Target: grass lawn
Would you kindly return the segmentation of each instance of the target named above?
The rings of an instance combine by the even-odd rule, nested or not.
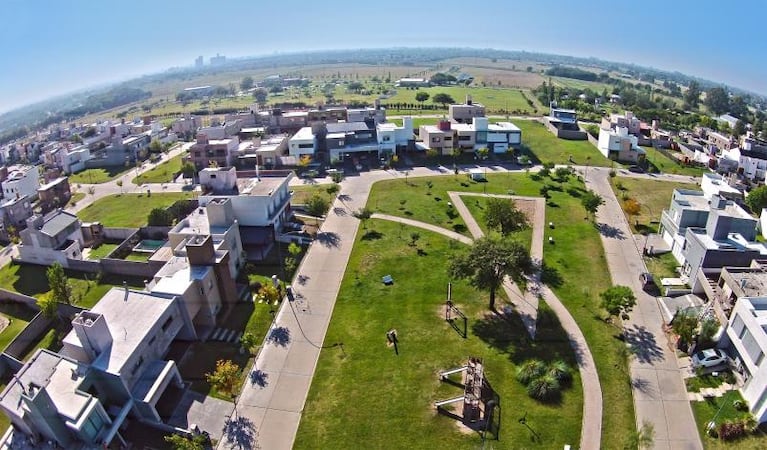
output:
[[[572,156],[574,164],[583,165],[610,167],[614,163],[602,155],[597,148],[587,141],[576,141],[559,139],[555,136],[542,124],[536,121],[528,120],[515,120],[512,122],[522,130],[522,140],[524,152],[534,157],[542,163],[567,164],[573,164],[568,160]]]
[[[72,328],[70,323],[65,321],[58,321],[55,327],[49,330],[37,340],[32,342],[21,356],[23,361],[27,360],[39,349],[47,349],[55,352],[59,351],[62,347],[61,341]]]
[[[560,448],[565,444],[577,444],[580,434],[582,395],[577,370],[572,386],[564,390],[560,403],[541,404],[529,398],[514,376],[517,365],[532,357],[548,360],[562,358],[574,367],[574,355],[558,322],[548,313],[540,324],[539,337],[534,343],[528,340],[523,326],[516,316],[501,318],[487,310],[488,293],[476,291],[464,282],[453,282],[453,300],[469,318],[467,340],[444,321],[443,304],[447,281],[446,262],[463,244],[420,229],[419,252],[408,244],[410,227],[400,238],[398,224],[386,221],[371,220],[367,227],[377,231],[373,238],[358,234],[325,341],[325,345],[341,342],[344,346],[322,350],[294,448],[355,448],[363,441],[368,448],[475,448],[482,444],[478,433],[460,431],[454,420],[436,413],[432,402],[462,394],[463,389],[438,380],[437,371],[460,366],[469,355],[484,358],[486,378],[500,398],[501,413],[498,445],[511,448]],[[397,329],[400,342],[399,355],[386,345],[385,332],[393,328]],[[531,433],[517,422],[527,412],[527,424],[541,436],[540,442],[533,442]],[[379,279],[383,274],[391,274],[395,281],[393,286],[383,286]],[[557,427],[546,426],[556,421]]]
[[[716,416],[716,421],[717,426],[727,420],[733,420],[746,417],[749,413],[736,410],[733,406],[733,402],[737,400],[742,400],[740,393],[736,391],[731,391],[721,397],[709,398],[700,402],[691,402],[692,409],[696,420],[698,430],[705,449],[710,450],[751,450],[764,449],[767,445],[767,435],[763,431],[759,431],[754,435],[732,442],[724,442],[716,438],[709,437],[705,432],[706,424]]]
[[[649,256],[645,257],[645,262],[650,273],[652,273],[655,278],[657,283],[660,283],[660,278],[675,278],[679,276],[679,273],[675,269],[680,265],[678,262],[670,252],[661,255]]]
[[[584,334],[594,356],[603,390],[604,405],[609,405],[609,412],[603,416],[603,441],[619,446],[635,428],[632,397],[626,360],[626,348],[616,339],[617,329],[603,321],[604,313],[599,307],[599,293],[611,285],[599,234],[590,221],[585,220],[586,215],[579,198],[585,186],[574,177],[562,185],[548,178],[536,178],[527,174],[487,173],[488,183],[472,183],[464,175],[435,177],[427,179],[433,183],[432,195],[426,195],[426,178],[410,178],[407,185],[404,180],[389,180],[376,183],[371,192],[367,206],[373,210],[423,221],[448,228],[464,224],[459,218],[450,223],[446,211],[446,190],[506,194],[510,189],[520,196],[538,196],[540,188],[545,185],[553,185],[557,190],[550,190],[551,198],[546,209],[546,222],[555,222],[556,228],[546,233],[555,238],[556,245],[544,245],[544,260],[551,271],[548,283],[571,312]],[[405,200],[404,209],[400,210],[401,200]]]
[[[484,197],[479,197],[465,196],[461,198],[469,211],[476,219],[478,224],[485,235],[488,235],[488,229],[485,222],[484,216],[484,212],[489,199]],[[509,234],[509,238],[514,239],[524,244],[526,248],[530,249],[532,242],[532,227]],[[496,235],[500,235],[500,233],[496,230],[489,230]]]
[[[106,257],[119,246],[119,244],[113,243],[103,243],[97,247],[91,249],[88,259],[95,260],[99,260]]]
[[[330,194],[328,191],[329,184],[322,185],[316,184],[317,185],[308,184],[301,186],[291,186],[290,189],[293,193],[291,200],[291,204],[305,204],[314,194],[318,194],[323,198],[332,203],[334,201],[336,194]]]
[[[647,153],[648,162],[660,172],[674,174],[696,176],[701,176],[703,172],[708,172],[708,170],[704,168],[695,166],[684,166],[669,158],[666,155],[651,147],[642,147]]]
[[[177,200],[194,198],[194,194],[187,192],[174,193],[128,194],[118,194],[101,198],[78,213],[79,218],[84,222],[100,221],[105,227],[139,227],[147,223],[148,214],[152,209],[168,207]]]
[[[86,194],[81,192],[73,192],[70,200],[69,205],[74,206],[78,202],[84,198],[85,198]]]
[[[248,369],[253,359],[248,353],[240,353],[240,346],[236,344],[212,341],[204,342],[196,342],[191,345],[189,350],[192,354],[187,354],[179,368],[182,376],[186,380],[192,382],[192,390],[226,400],[232,400],[226,393],[219,392],[206,380],[205,373],[213,373],[217,360],[230,359],[242,369],[240,383],[248,382]],[[234,305],[230,311],[221,313],[227,315],[220,326],[227,329],[253,333],[261,343],[272,320],[271,307],[264,304],[240,302]],[[235,391],[239,393],[239,386]],[[257,349],[253,349],[254,355]]]
[[[673,189],[690,189],[694,190],[699,187],[695,184],[664,181],[653,179],[647,179],[627,177],[616,177],[611,179],[613,188],[617,198],[621,200],[625,198],[633,198],[641,205],[640,214],[634,217],[626,217],[634,233],[646,232],[657,233],[662,211],[670,206]]]
[[[424,103],[433,105],[432,98],[439,93],[445,93],[449,95],[458,103],[463,103],[467,94],[472,96],[472,100],[485,106],[488,114],[496,113],[502,110],[511,111],[517,110],[525,114],[532,114],[533,110],[526,101],[519,89],[454,86],[435,86],[416,90],[404,89],[398,89],[396,95],[382,101],[383,104],[408,103],[418,104],[415,98],[417,92],[422,91],[430,94],[430,98]],[[424,113],[435,114],[439,111],[424,111]],[[528,97],[532,99],[532,95],[527,93]]]
[[[162,183],[171,182],[174,175],[178,173],[181,170],[183,153],[165,161],[161,164],[137,177],[133,178],[132,183],[139,185],[146,183]]]
[[[10,323],[0,334],[0,350],[4,350],[7,346],[26,326],[37,313],[31,308],[20,304],[8,302],[0,303],[0,314],[10,319]]]
[[[97,283],[95,274],[66,270],[65,272],[72,286],[74,303],[79,306],[90,308],[96,304],[112,286],[122,286],[124,280],[130,287],[144,288],[143,278],[126,276],[110,275],[103,276]],[[31,264],[8,264],[0,269],[0,287],[38,298],[51,290],[47,281],[46,273],[47,267]]]
[[[116,166],[111,167],[87,169],[69,176],[69,180],[70,184],[98,184],[108,182],[134,167]]]
[[[713,374],[709,374],[697,376],[685,379],[686,388],[688,392],[698,392],[703,388],[716,388],[726,382],[732,384],[734,383],[734,377],[731,372],[725,372],[717,376],[713,376]]]

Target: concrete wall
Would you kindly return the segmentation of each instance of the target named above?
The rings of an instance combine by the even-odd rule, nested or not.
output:
[[[130,276],[134,276],[143,277],[149,279],[153,278],[154,276],[165,263],[162,261],[153,261],[143,262],[106,258],[101,260],[101,265],[105,273],[116,274],[122,274]]]
[[[548,130],[554,134],[557,138],[569,140],[587,140],[589,134],[583,131],[569,130],[561,130],[551,124],[549,121],[545,120],[544,123]]]
[[[25,351],[41,336],[51,328],[52,320],[39,312],[28,324],[8,345],[4,350],[5,353],[19,360],[21,360]]]
[[[139,230],[138,228],[119,228],[105,227],[103,230],[103,238],[106,240],[118,240],[122,241],[128,238]]]
[[[0,288],[0,301],[9,301],[19,303],[23,303],[31,307],[36,310],[40,310],[37,304],[37,300],[36,298],[8,290]]]

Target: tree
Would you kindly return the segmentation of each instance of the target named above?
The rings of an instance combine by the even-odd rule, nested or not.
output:
[[[247,352],[252,353],[253,348],[255,348],[258,344],[257,336],[251,332],[247,332],[243,334],[240,340],[241,345]]]
[[[262,300],[268,304],[277,303],[280,299],[280,292],[272,283],[268,283],[261,286],[258,292],[258,297]]]
[[[604,203],[604,199],[599,195],[595,192],[591,190],[587,190],[587,191],[581,198],[581,202],[587,212],[591,215],[592,219],[595,215],[599,207]]]
[[[636,200],[632,198],[628,198],[624,203],[623,208],[626,213],[630,218],[639,215],[641,208],[641,204]]]
[[[348,90],[354,92],[354,93],[358,93],[364,89],[364,84],[358,81],[353,81],[348,84]]]
[[[738,138],[746,133],[746,128],[744,122],[741,120],[737,120],[732,132],[733,136],[737,138]]]
[[[194,164],[190,162],[185,162],[182,166],[180,170],[181,172],[185,178],[193,178],[196,172],[196,168]]]
[[[555,169],[554,174],[557,180],[561,182],[566,182],[571,174],[571,170],[567,167],[559,167]]]
[[[695,314],[680,312],[675,315],[671,323],[673,332],[679,337],[679,347],[682,349],[686,349],[694,342],[698,326],[698,321]]]
[[[214,372],[205,374],[206,380],[217,390],[228,394],[233,397],[235,394],[235,390],[239,379],[240,371],[239,366],[230,360],[218,360],[216,364],[216,368]]]
[[[497,290],[501,285],[506,275],[518,282],[523,280],[524,275],[529,274],[533,271],[533,263],[528,250],[521,244],[515,241],[495,238],[486,236],[476,240],[469,250],[458,255],[450,262],[449,273],[453,278],[468,279],[471,285],[479,289],[488,290],[490,295],[489,306],[491,310],[495,308],[495,298]]]
[[[526,228],[528,225],[528,221],[526,215],[516,207],[515,201],[509,199],[495,198],[488,198],[484,215],[485,222],[488,228],[497,229],[504,235]]]
[[[252,88],[254,84],[254,79],[250,76],[245,76],[240,83],[240,86],[241,90],[246,91],[251,88]]]
[[[705,105],[710,111],[716,115],[720,115],[729,111],[729,96],[726,90],[721,87],[715,87],[706,91]]]
[[[155,208],[150,211],[147,220],[149,226],[171,226],[173,222],[173,217],[171,213],[167,210],[163,208]]]
[[[428,92],[422,91],[418,91],[415,95],[415,100],[422,104],[427,100],[428,100],[430,96]]]
[[[268,91],[264,88],[258,88],[253,92],[253,96],[256,101],[259,105],[263,105],[266,104],[268,96]]]
[[[153,139],[150,143],[149,148],[150,153],[154,153],[154,154],[162,152],[164,148],[162,143],[158,140],[157,139]]]
[[[413,231],[415,232],[411,232],[410,237],[411,241],[409,245],[413,247],[417,246],[417,242],[420,238],[420,233]]]
[[[637,450],[649,448],[653,446],[655,434],[654,427],[651,423],[644,421],[640,429],[630,433],[628,443],[624,446],[624,450]]]
[[[691,81],[688,86],[688,90],[683,95],[685,107],[691,109],[697,108],[700,100],[701,90],[699,83],[695,81]]]
[[[56,318],[58,309],[58,303],[49,292],[42,295],[37,299],[36,303],[40,310],[42,314],[46,317],[50,319]]]
[[[443,93],[438,93],[433,96],[432,101],[434,103],[442,104],[443,108],[447,106],[446,105],[455,103],[455,101],[449,94]]]
[[[327,211],[330,205],[329,201],[323,197],[317,194],[315,194],[307,200],[306,207],[306,212],[311,215],[317,217],[323,216]]]
[[[300,167],[304,168],[311,164],[312,160],[312,156],[308,154],[302,154],[304,155],[300,155],[299,160],[298,158],[297,165]]]
[[[203,434],[195,434],[189,437],[179,434],[172,434],[164,437],[165,442],[169,443],[173,450],[204,450],[207,442],[207,437]]]
[[[72,303],[72,288],[64,271],[63,267],[60,263],[56,262],[46,270],[46,275],[50,290],[50,296],[54,302],[70,304]]]
[[[759,186],[751,191],[746,198],[745,202],[754,214],[760,214],[763,208],[767,207],[767,186]]]
[[[361,221],[363,228],[363,230],[366,229],[366,224],[367,220],[371,218],[372,214],[371,210],[365,207],[361,208],[357,211],[353,213],[354,217]]]
[[[628,320],[628,315],[636,304],[636,298],[629,287],[620,285],[616,285],[609,288],[599,294],[601,299],[601,307],[607,311],[610,317],[617,317],[623,320]]]

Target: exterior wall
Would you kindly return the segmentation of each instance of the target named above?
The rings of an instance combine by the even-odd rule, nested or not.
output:
[[[451,122],[458,123],[471,123],[474,117],[485,117],[485,106],[478,104],[455,104],[449,106],[449,118]]]
[[[38,313],[26,326],[7,346],[3,352],[21,361],[24,351],[28,349],[41,335],[49,330],[52,320],[40,313]]]
[[[27,196],[32,199],[36,199],[38,194],[37,190],[39,187],[39,176],[36,168],[32,168],[27,170],[26,170],[22,176],[16,179],[6,179],[2,184],[3,193],[5,198],[13,198]]]

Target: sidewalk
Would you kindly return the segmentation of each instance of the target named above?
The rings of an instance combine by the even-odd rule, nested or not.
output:
[[[631,346],[632,354],[629,363],[637,429],[641,428],[645,423],[652,425],[655,433],[653,449],[703,449],[675,354],[666,344],[666,338],[662,330],[663,318],[656,299],[643,291],[638,276],[646,270],[641,251],[633,237],[620,205],[609,184],[609,169],[589,168],[586,179],[587,187],[601,196],[606,201],[596,214],[597,222],[610,225],[618,231],[601,237],[613,284],[631,287],[637,298],[637,304],[624,326],[627,337],[627,344]]]

